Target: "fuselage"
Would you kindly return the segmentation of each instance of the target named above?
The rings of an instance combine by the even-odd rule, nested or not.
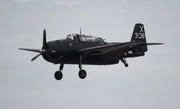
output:
[[[44,55],[43,56],[45,60],[56,64],[60,63],[67,64],[79,64],[81,57],[80,56],[84,57],[81,61],[84,64],[99,65],[114,64],[119,62],[119,59],[117,58],[112,57],[112,54],[111,57],[109,57],[105,56],[108,54],[95,53],[91,54],[82,54],[79,52],[77,52],[78,50],[87,48],[101,46],[109,44],[110,43],[103,42],[105,41],[101,38],[88,35],[76,34],[69,34],[66,39],[61,40],[51,41],[47,43],[49,48],[49,53],[47,56],[46,54]]]
[[[95,42],[87,42],[79,41],[77,42],[72,40],[66,39],[62,40],[59,40],[47,42],[49,49],[48,55],[46,57],[46,54],[44,55],[43,56],[44,59],[49,62],[56,64],[60,63],[67,64],[78,64],[80,61],[80,55],[84,55],[77,52],[76,52],[77,50],[86,48],[100,46],[108,44],[109,43],[103,42],[105,43]],[[111,57],[107,57],[107,55],[103,54],[104,55],[97,53],[93,53],[95,54],[85,56],[85,57],[82,62],[83,64],[100,65],[115,64],[119,62],[119,59],[116,57],[112,57],[112,54]]]
[[[130,49],[120,50],[115,50],[112,52],[108,52],[108,51],[104,53],[96,52],[89,54],[80,54],[82,53],[77,51],[79,50],[94,47],[99,47],[109,45],[116,44],[118,43],[109,43],[105,42],[102,38],[98,37],[84,35],[78,34],[69,34],[66,39],[51,41],[47,42],[48,48],[47,52],[44,55],[43,53],[43,58],[47,61],[56,64],[79,64],[81,60],[82,65],[83,64],[98,65],[103,65],[116,64],[120,62],[118,61],[122,58],[133,57],[141,56],[145,54],[133,54],[129,53]],[[119,42],[118,44],[120,44]],[[81,59],[82,58],[84,59]]]

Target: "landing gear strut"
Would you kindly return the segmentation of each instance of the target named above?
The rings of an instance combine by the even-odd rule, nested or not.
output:
[[[84,57],[84,55],[81,56],[80,54],[80,58],[79,69],[80,69],[78,74],[81,79],[84,79],[87,75],[86,71],[82,69],[82,61]]]
[[[121,60],[123,64],[124,62],[125,67],[128,67],[128,64],[125,58],[122,58]]]
[[[57,70],[54,75],[55,79],[57,80],[61,80],[63,76],[62,72],[61,71],[63,70],[64,64],[61,64],[58,72]]]

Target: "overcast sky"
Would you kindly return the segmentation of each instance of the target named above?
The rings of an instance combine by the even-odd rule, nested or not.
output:
[[[180,109],[180,104],[180,42],[180,0],[137,0],[139,1],[131,0],[1,0],[0,3],[0,86],[0,108],[3,109],[73,109]],[[41,56],[33,62],[29,61],[37,54],[18,50],[19,47],[40,49],[42,46],[43,29],[46,29],[48,41],[65,38],[69,33],[79,33],[80,27],[83,34],[89,34],[102,37],[108,42],[125,42],[130,40],[135,23],[143,23],[145,27],[147,42],[162,42],[166,45],[154,46],[149,46],[148,51],[144,57],[132,58],[127,59],[129,67],[125,68],[121,61],[119,64],[107,66],[92,66],[84,65],[83,67],[87,72],[87,76],[83,81],[78,77],[79,65],[65,65],[63,72],[63,78],[60,82],[54,79],[54,72],[59,69],[59,65],[54,65],[45,61]]]

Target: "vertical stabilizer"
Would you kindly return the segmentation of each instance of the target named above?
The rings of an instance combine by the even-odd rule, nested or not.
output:
[[[131,41],[141,42],[146,43],[146,37],[145,32],[144,25],[140,23],[136,23],[138,24],[135,24],[132,36]],[[135,47],[135,52],[142,53],[146,52],[148,49],[147,50],[147,45],[141,45],[140,47],[136,48]]]

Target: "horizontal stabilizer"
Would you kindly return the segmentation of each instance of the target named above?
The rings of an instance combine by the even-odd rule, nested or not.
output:
[[[145,45],[163,45],[165,43],[145,43]]]

